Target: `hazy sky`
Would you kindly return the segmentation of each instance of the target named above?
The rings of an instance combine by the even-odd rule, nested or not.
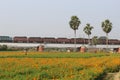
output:
[[[0,35],[2,36],[6,35],[7,36],[26,36],[31,37],[29,36],[40,37],[65,37],[69,38],[74,37],[73,32],[69,25],[70,18],[73,14],[74,15],[78,16],[81,22],[81,25],[79,26],[79,30],[77,30],[77,37],[87,37],[87,36],[83,31],[83,27],[87,24],[85,23],[89,23],[95,28],[92,30],[92,34],[91,37],[94,36],[104,36],[105,34],[102,30],[101,26],[101,22],[105,20],[105,19],[109,19],[112,23],[113,24],[113,28],[109,35],[110,38],[115,38],[120,39],[120,8],[120,0],[0,0]]]

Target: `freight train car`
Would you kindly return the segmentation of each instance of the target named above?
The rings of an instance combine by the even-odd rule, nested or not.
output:
[[[57,38],[56,41],[58,43],[63,43],[61,44],[65,43],[63,44],[70,43],[70,39],[64,38]]]
[[[5,36],[0,36],[0,42],[12,42],[13,41],[12,38],[13,37]]]
[[[27,37],[23,36],[24,37],[16,36],[13,38],[13,42],[16,43],[27,43],[28,42]]]
[[[29,43],[43,43],[43,39],[40,37],[29,37],[28,40]]]

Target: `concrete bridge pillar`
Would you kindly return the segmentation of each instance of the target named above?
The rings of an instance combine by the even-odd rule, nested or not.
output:
[[[37,51],[42,52],[44,51],[44,47],[45,46],[41,45],[39,47],[38,45]]]

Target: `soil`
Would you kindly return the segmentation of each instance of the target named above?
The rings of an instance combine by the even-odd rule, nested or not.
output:
[[[114,75],[114,80],[120,80],[120,72],[119,72]]]
[[[116,72],[118,73],[108,73],[103,80],[120,80],[120,72]]]

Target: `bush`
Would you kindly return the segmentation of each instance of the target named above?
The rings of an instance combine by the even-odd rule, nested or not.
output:
[[[0,51],[6,51],[8,49],[7,45],[0,45]]]

